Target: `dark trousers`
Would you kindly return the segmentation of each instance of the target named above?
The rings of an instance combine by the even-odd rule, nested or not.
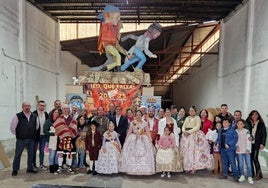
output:
[[[263,178],[263,177],[260,165],[258,158],[259,154],[259,148],[256,148],[255,144],[252,144],[251,159],[252,172],[252,176],[255,177],[255,176],[259,178]]]
[[[43,165],[44,161],[44,152],[46,141],[46,136],[44,135],[40,135],[40,138],[39,139],[35,141],[34,148],[33,166],[37,167],[36,160],[36,155],[38,147],[39,145],[39,162],[40,166]]]
[[[33,165],[34,148],[34,139],[17,139],[16,141],[15,156],[13,162],[13,170],[14,170],[18,171],[20,168],[20,162],[22,153],[25,147],[27,150],[27,168],[28,170],[32,170],[33,168],[32,163]]]

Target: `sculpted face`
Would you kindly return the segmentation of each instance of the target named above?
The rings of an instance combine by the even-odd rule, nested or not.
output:
[[[105,13],[104,15],[105,21],[106,23],[110,23],[114,25],[117,25],[120,19],[120,14],[121,16],[120,12],[112,12],[108,13]]]
[[[159,37],[161,33],[161,32],[155,29],[153,29],[152,32],[153,38],[155,39]]]

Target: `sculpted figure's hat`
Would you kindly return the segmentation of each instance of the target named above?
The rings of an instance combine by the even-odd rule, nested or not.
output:
[[[160,32],[162,32],[162,27],[159,23],[155,22],[149,26],[149,30],[150,28],[158,30]]]
[[[100,13],[97,17],[97,19],[99,19],[103,21],[104,19],[104,18],[103,14],[106,13],[116,12],[120,12],[119,7],[116,7],[112,5],[106,5],[102,13]]]

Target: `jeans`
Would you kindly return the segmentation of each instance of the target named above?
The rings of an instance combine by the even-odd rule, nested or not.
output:
[[[250,177],[252,177],[252,171],[251,162],[251,158],[250,153],[248,154],[237,154],[239,163],[239,167],[240,175],[244,175],[244,161],[246,164],[247,172],[247,176]]]
[[[59,164],[58,163],[58,158],[57,151],[52,149],[49,149],[49,165]]]
[[[44,135],[40,135],[40,136],[39,140],[35,141],[35,147],[34,158],[33,165],[36,166],[37,166],[36,163],[36,154],[38,146],[39,143],[39,158],[40,166],[43,165],[44,161],[44,152],[46,141],[46,136]]]
[[[17,139],[16,142],[15,156],[13,162],[13,170],[14,170],[18,171],[20,168],[20,162],[22,153],[25,147],[27,148],[27,168],[28,170],[32,170],[33,168],[32,163],[33,165],[34,148],[34,139]]]
[[[235,160],[235,152],[234,150],[226,149],[228,150],[224,149],[221,149],[221,154],[223,170],[223,175],[226,176],[228,175],[228,164],[232,165],[231,166],[232,171],[234,175],[234,178],[237,179],[238,179],[238,171]]]
[[[84,164],[85,154],[85,150],[80,150],[78,154],[79,160],[79,168],[86,166]]]
[[[135,55],[132,59],[130,59],[124,63],[121,67],[121,71],[125,71],[129,66],[138,61],[139,61],[139,62],[136,68],[138,69],[142,69],[142,67],[146,61],[146,57],[142,51],[136,48],[135,49],[134,51]]]

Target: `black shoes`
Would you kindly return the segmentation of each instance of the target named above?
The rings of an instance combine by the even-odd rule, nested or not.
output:
[[[227,176],[223,175],[218,178],[220,179],[227,179]]]
[[[89,169],[87,172],[87,174],[91,174],[93,172]]]
[[[12,176],[17,176],[18,172],[17,170],[13,170],[12,172]]]
[[[97,175],[97,172],[94,170],[92,173],[92,175]]]
[[[27,169],[26,173],[31,173],[36,174],[38,172],[36,170],[32,169]]]

